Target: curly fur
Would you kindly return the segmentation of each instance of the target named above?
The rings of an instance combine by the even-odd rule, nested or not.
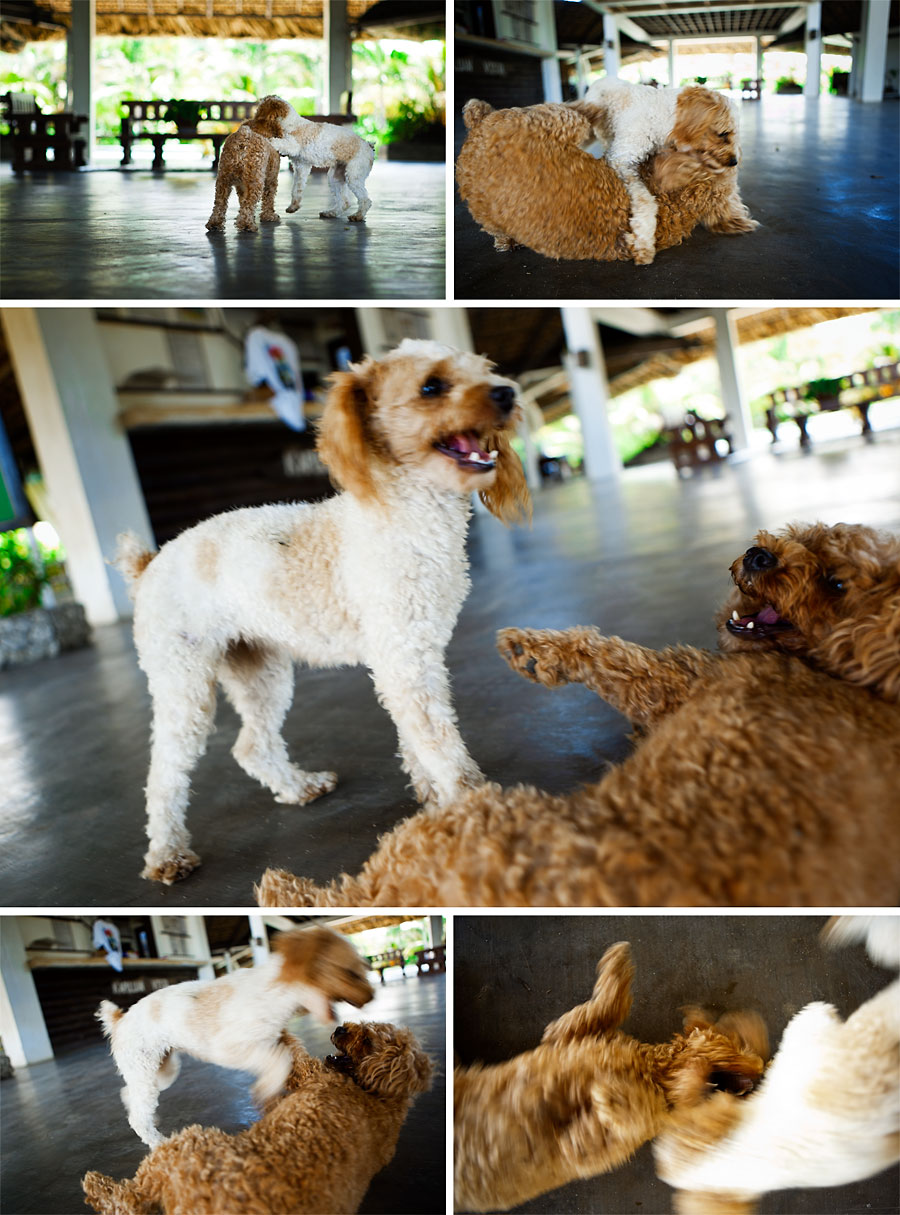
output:
[[[721,648],[729,652],[773,649],[798,656],[811,665],[837,677],[868,688],[890,701],[900,701],[900,539],[860,525],[832,525],[791,524],[780,535],[759,532],[751,549],[730,567],[736,588],[717,618]]]
[[[547,1026],[540,1046],[496,1066],[457,1067],[454,1078],[455,1198],[457,1209],[469,1211],[505,1210],[569,1181],[606,1172],[629,1159],[639,1147],[700,1102],[719,1084],[734,1094],[749,1091],[762,1074],[767,1037],[761,1021],[752,1014],[735,1014],[716,1026],[701,1010],[691,1010],[685,1018],[684,1033],[661,1045],[641,1043],[618,1029],[631,1009],[634,968],[627,942],[611,946],[601,959],[591,999]]]
[[[323,1061],[310,1057],[296,1040],[285,1037],[293,1059],[287,1094],[256,1123],[234,1136],[217,1129],[192,1126],[164,1141],[145,1158],[133,1179],[120,1182],[91,1171],[82,1180],[88,1204],[102,1215],[149,1215],[160,1210],[167,1215],[219,1215],[227,1210],[247,1215],[319,1215],[357,1212],[372,1177],[393,1158],[399,1133],[415,1095],[430,1088],[432,1065],[409,1030],[382,1023],[355,1023],[337,1028],[332,1039],[341,1054]]]
[[[592,84],[583,100],[598,111],[592,122],[596,135],[606,144],[606,161],[623,182],[631,204],[630,245],[635,263],[647,265],[655,259],[658,200],[641,178],[639,167],[649,156],[672,148],[683,158],[668,163],[664,157],[655,181],[657,192],[675,189],[681,184],[685,165],[691,162],[712,177],[727,173],[731,212],[746,224],[749,219],[738,194],[736,170],[740,158],[736,106],[726,96],[697,85],[678,89],[661,89],[608,77]]]
[[[612,166],[581,149],[595,138],[603,113],[587,100],[566,105],[553,103],[494,111],[485,102],[468,101],[463,113],[469,132],[455,167],[460,194],[476,222],[495,239],[495,247],[503,252],[521,244],[551,258],[614,260],[638,259],[630,231],[631,205],[627,188]],[[732,234],[757,228],[737,194],[737,168],[726,168],[715,173],[695,156],[672,148],[645,159],[640,168],[642,186],[656,201],[655,249],[664,249],[682,243],[699,223],[714,232]]]
[[[718,655],[686,646],[656,651],[582,627],[561,632],[505,628],[498,636],[501,654],[520,675],[549,687],[582,682],[630,718],[645,735],[632,756],[597,783],[567,796],[552,796],[533,788],[486,786],[431,817],[413,816],[386,835],[359,875],[320,887],[279,870],[267,870],[256,892],[263,905],[762,906],[895,905],[900,887],[897,789],[900,782],[900,707],[875,695],[900,678],[900,650],[893,648],[892,666],[872,665],[870,686],[859,686],[855,659],[845,673],[838,660],[826,674],[798,658],[803,642],[789,654],[772,651]],[[834,627],[867,631],[877,594],[847,592],[839,601],[858,616]],[[868,529],[810,529],[810,535],[828,534],[853,561],[860,551],[870,554]],[[812,638],[811,651],[818,663],[835,649]],[[805,582],[807,596],[817,603],[821,592],[817,576]],[[882,572],[887,587],[895,579],[891,557]],[[880,625],[896,634],[896,618],[888,612]]]
[[[472,492],[479,492],[493,514],[510,523],[531,506],[522,465],[507,439],[518,414],[515,384],[497,375],[488,360],[435,342],[406,340],[396,350],[336,375],[321,421],[317,449],[343,493],[323,503],[270,506],[232,511],[203,522],[172,541],[133,580],[135,642],[153,699],[153,740],[147,798],[149,844],[143,876],[170,884],[199,865],[185,824],[190,772],[203,751],[213,722],[216,682],[220,682],[244,721],[233,752],[238,763],[282,802],[302,805],[335,788],[335,772],[305,772],[289,762],[280,729],[293,695],[294,660],[318,667],[364,664],[370,669],[379,698],[396,723],[403,763],[421,801],[445,804],[483,779],[458,733],[443,654],[469,586],[465,545]],[[125,576],[147,560],[125,539]]]
[[[164,1139],[156,1127],[156,1108],[160,1092],[170,1087],[179,1074],[181,1052],[223,1066],[252,1072],[256,1077],[254,1095],[262,1105],[282,1089],[291,1068],[291,1054],[284,1041],[284,1025],[300,1012],[311,1011],[324,1023],[334,1022],[333,1002],[345,1001],[359,1008],[375,995],[367,977],[367,965],[346,938],[327,928],[317,926],[284,932],[275,939],[273,956],[260,965],[235,971],[215,981],[189,981],[162,988],[139,1000],[125,1012],[109,1000],[102,1001],[97,1012],[117,1066],[126,1084],[121,1093],[132,1129],[151,1147]]]
[[[257,232],[256,209],[262,202],[260,221],[278,223],[280,218],[274,209],[280,158],[272,142],[286,135],[290,116],[295,113],[288,103],[275,96],[267,96],[258,103],[254,118],[246,121],[223,142],[216,177],[214,207],[206,226],[210,230],[224,229],[228,201],[232,188],[238,197],[239,210],[234,224],[239,230]]]
[[[776,1055],[760,1087],[742,1103],[724,1100],[720,1093],[665,1130],[653,1146],[659,1176],[680,1191],[674,1199],[678,1215],[747,1215],[758,1210],[757,1200],[768,1191],[806,1187],[839,1186],[870,1177],[900,1160],[900,982],[895,981],[842,1022],[833,1006],[817,1002],[804,1007],[788,1024]],[[900,921],[895,917],[841,917],[826,929],[833,941],[869,938],[869,952],[888,966],[900,964]]]

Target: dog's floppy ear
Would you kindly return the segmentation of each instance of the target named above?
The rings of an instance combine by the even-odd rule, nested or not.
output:
[[[504,431],[495,431],[487,441],[489,447],[498,451],[496,475],[492,486],[479,492],[479,497],[491,512],[506,525],[514,524],[521,518],[530,522],[532,515],[531,498],[521,460],[512,446],[508,434]]]
[[[368,434],[368,417],[371,406],[370,393],[374,363],[369,358],[347,371],[335,373],[331,378],[331,388],[318,426],[316,447],[320,458],[328,468],[333,481],[341,488],[362,500],[372,500],[378,496],[371,468],[371,451]]]
[[[286,982],[300,982],[308,984],[314,982],[320,970],[320,960],[332,944],[333,930],[321,927],[288,930],[279,934],[272,942],[272,949],[282,958],[281,977]]]
[[[900,702],[900,595],[900,570],[896,584],[881,591],[880,599],[871,596],[858,617],[843,621],[830,632],[814,650],[815,660],[832,674],[865,687],[884,699],[895,703]]]
[[[384,1096],[407,1096],[426,1091],[430,1088],[434,1068],[429,1057],[405,1035],[399,1041],[383,1045],[357,1064],[356,1075],[361,1086]]]
[[[680,91],[676,103],[675,114],[671,137],[672,144],[680,151],[689,152],[693,146],[704,141],[708,136],[711,127],[716,123],[734,127],[734,113],[717,94],[702,86],[690,86]]]
[[[632,989],[634,967],[628,942],[620,942],[608,948],[598,964],[596,980],[590,1000],[574,1008],[547,1026],[542,1036],[542,1043],[571,1041],[576,1039],[602,1035],[618,1028],[628,1015],[632,1005]]]

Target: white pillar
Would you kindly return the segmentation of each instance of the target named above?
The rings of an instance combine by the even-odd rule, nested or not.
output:
[[[607,409],[609,390],[599,329],[587,307],[566,307],[561,310],[568,354],[566,360],[573,407],[580,421],[584,444],[585,471],[590,479],[595,480],[618,476],[622,466],[620,457],[615,445]]]
[[[716,355],[720,380],[722,400],[728,418],[734,451],[743,451],[749,449],[752,430],[752,419],[741,384],[737,359],[738,340],[735,320],[727,309],[712,309],[716,327]]]
[[[764,56],[763,42],[761,36],[756,36],[756,78],[759,83],[760,93],[760,99],[762,94]]]
[[[675,74],[676,66],[676,62],[675,43],[674,39],[668,39],[668,63],[669,87],[677,87],[677,82]]]
[[[351,92],[352,86],[351,63],[351,45],[346,0],[330,0],[323,8],[323,29],[326,57],[326,113],[342,113],[342,94]]]
[[[549,102],[561,103],[563,99],[560,63],[555,56],[545,57],[541,60],[542,82],[544,101]]]
[[[860,99],[864,102],[879,102],[883,100],[887,55],[887,42],[890,5],[889,0],[866,0],[863,11],[862,42],[862,55],[863,61],[860,88]]]
[[[588,84],[587,80],[586,57],[579,49],[575,56],[574,62],[576,73],[576,89],[578,98],[583,97],[587,90]]]
[[[66,109],[87,116],[85,158],[88,164],[92,160],[95,143],[95,131],[96,109],[93,87],[94,41],[96,26],[96,0],[80,0],[72,5],[71,23],[67,39],[67,100]]]
[[[53,1050],[50,1042],[32,973],[29,969],[18,917],[4,915],[0,921],[0,1036],[13,1067],[21,1067],[53,1058]]]
[[[431,308],[430,313],[433,339],[464,351],[474,352],[474,344],[467,311],[462,308]]]
[[[608,77],[618,78],[621,58],[620,53],[620,44],[618,27],[615,16],[603,13],[604,65]]]
[[[821,0],[815,0],[808,4],[806,13],[805,44],[807,67],[806,82],[804,88],[804,95],[808,97],[818,97],[820,93],[820,84],[822,37],[821,21],[822,17]]]
[[[48,492],[53,518],[67,554],[67,569],[77,599],[82,603],[91,624],[106,624],[131,614],[131,605],[123,579],[106,561],[115,553],[117,533],[131,529],[152,548],[152,532],[129,445],[118,423],[118,405],[92,309],[85,308],[3,309],[7,340],[31,434]]]

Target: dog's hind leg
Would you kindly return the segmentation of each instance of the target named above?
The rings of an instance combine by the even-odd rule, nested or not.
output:
[[[548,687],[556,687],[575,682],[582,683],[639,725],[650,725],[679,707],[692,692],[696,680],[711,671],[716,660],[711,653],[687,647],[657,651],[614,637],[608,638],[592,627],[578,627],[563,631],[507,628],[497,632],[498,650],[512,668],[524,677]]]
[[[117,1182],[112,1178],[92,1170],[86,1174],[82,1180],[82,1187],[86,1197],[86,1202],[100,1215],[147,1215],[156,1208],[151,1196],[143,1194],[132,1180]]]
[[[342,162],[329,168],[327,172],[327,178],[331,197],[329,210],[320,212],[320,218],[335,218],[344,213],[348,205],[345,196],[345,166]]]
[[[152,660],[146,667],[153,703],[151,760],[146,790],[148,848],[142,876],[169,885],[188,874],[199,865],[200,859],[190,848],[190,837],[185,823],[189,794],[190,774],[205,750],[206,742],[214,720],[216,698],[214,674],[216,662],[212,655],[192,651],[180,655],[170,651],[164,657],[164,667],[158,668]]]
[[[223,172],[220,167],[215,186],[214,206],[209,219],[206,224],[207,230],[220,230],[224,228],[228,201],[232,185],[230,176]]]
[[[218,677],[231,702],[239,713],[243,724],[232,752],[239,765],[251,776],[272,791],[278,802],[303,805],[334,789],[338,777],[331,771],[307,772],[290,762],[280,728],[293,698],[294,670],[291,660],[279,652],[242,642],[229,648],[219,667]]]
[[[156,1126],[156,1113],[160,1090],[156,1082],[155,1073],[152,1077],[146,1073],[145,1068],[137,1076],[122,1072],[126,1083],[121,1092],[121,1097],[126,1109],[129,1124],[141,1140],[151,1148],[163,1141],[164,1137]]]
[[[598,963],[596,980],[590,1000],[574,1008],[556,1020],[548,1024],[543,1033],[542,1042],[563,1042],[608,1033],[618,1028],[631,1011],[634,970],[629,944],[620,942],[610,947]]]
[[[365,188],[365,182],[371,167],[371,161],[368,157],[362,158],[355,157],[348,162],[346,170],[346,184],[355,196],[358,204],[356,212],[348,217],[351,222],[364,222],[366,215],[372,204],[371,199]]]
[[[280,218],[275,209],[275,202],[280,164],[280,158],[274,154],[268,161],[266,166],[260,220],[275,223],[280,222]]]
[[[257,174],[249,174],[249,180],[239,179],[235,180],[235,188],[239,201],[239,210],[235,222],[235,227],[242,231],[257,232],[258,228],[255,216],[257,206],[261,200],[263,189],[263,182]]]
[[[293,174],[293,179],[290,203],[286,209],[288,213],[294,213],[300,208],[303,192],[312,168],[311,164],[297,157],[291,157],[290,161]]]

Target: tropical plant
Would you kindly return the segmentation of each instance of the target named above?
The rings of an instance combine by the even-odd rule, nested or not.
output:
[[[39,568],[20,530],[0,533],[0,618],[27,611],[40,606],[43,587],[49,583],[49,576],[46,570]]]
[[[198,122],[204,114],[204,108],[202,102],[184,99],[171,99],[166,104],[165,116],[167,121],[175,123],[178,130],[196,128]]]

